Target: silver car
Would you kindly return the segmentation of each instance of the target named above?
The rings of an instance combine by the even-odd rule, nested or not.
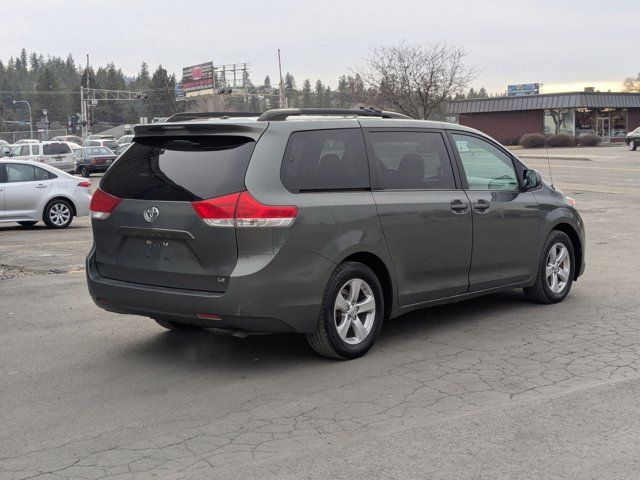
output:
[[[88,215],[91,196],[91,184],[87,181],[81,181],[77,178],[58,169],[45,164],[36,164],[27,160],[1,159],[0,164],[0,223],[15,222],[25,227],[31,227],[41,220],[50,228],[64,228],[70,225],[74,216],[83,216]]]
[[[15,159],[26,160],[43,163],[50,165],[67,172],[73,172],[75,169],[74,157],[71,147],[65,142],[58,142],[47,141],[43,142],[15,145],[10,156]]]

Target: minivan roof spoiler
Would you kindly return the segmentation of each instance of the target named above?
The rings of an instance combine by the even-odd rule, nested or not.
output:
[[[314,116],[357,116],[378,117],[388,119],[411,119],[411,117],[398,113],[379,110],[371,108],[363,108],[357,109],[318,108],[303,108],[281,109],[275,109],[266,111],[258,117],[258,121],[281,121],[290,116],[301,116],[305,115]]]
[[[254,112],[184,112],[182,113],[176,113],[165,120],[165,123],[168,123],[210,118],[221,118],[244,117],[259,117],[262,113]]]

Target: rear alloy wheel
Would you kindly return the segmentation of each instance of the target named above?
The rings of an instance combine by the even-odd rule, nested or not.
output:
[[[634,151],[636,150],[638,146],[636,141],[634,140],[630,140],[629,145],[628,144],[629,148],[630,151]]]
[[[38,221],[18,221],[20,222],[16,222],[23,227],[27,227],[26,228],[34,226],[37,222]]]
[[[574,276],[575,262],[575,257],[573,245],[570,239],[565,233],[558,231],[552,231],[548,238],[539,263],[538,271],[535,285],[524,289],[526,296],[532,300],[541,303],[557,303],[563,300],[568,294],[571,288]]]
[[[332,275],[325,290],[318,323],[314,332],[306,336],[313,349],[321,355],[336,359],[352,359],[364,355],[372,346],[381,329],[384,315],[384,302],[382,288],[378,278],[372,270],[364,264],[353,262],[348,262],[339,266]]]
[[[196,326],[184,324],[178,322],[161,319],[154,319],[159,325],[171,331],[182,332],[198,332],[203,330],[203,328]]]
[[[90,172],[86,166],[81,166],[79,169],[79,171],[80,175],[86,178],[89,178],[90,176]]]
[[[67,201],[62,199],[57,199],[52,201],[45,207],[43,219],[48,228],[60,229],[68,227],[71,223],[73,218],[73,212],[71,204]]]

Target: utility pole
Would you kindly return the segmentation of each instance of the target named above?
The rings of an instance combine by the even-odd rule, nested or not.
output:
[[[90,134],[90,119],[88,99],[84,99],[83,104],[84,102],[84,117],[82,125],[82,134],[83,138],[86,134]],[[86,61],[86,92],[88,93],[90,86],[89,61],[89,53],[86,56],[87,63]]]
[[[279,95],[280,108],[287,108],[287,102],[285,92],[285,88],[283,79],[282,75],[281,58],[280,49],[278,49],[278,61],[279,69],[280,85],[279,83],[280,89],[280,97]]]

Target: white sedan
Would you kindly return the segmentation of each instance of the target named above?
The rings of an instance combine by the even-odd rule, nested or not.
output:
[[[70,225],[74,216],[83,216],[88,215],[91,196],[90,182],[83,181],[54,167],[41,163],[20,160],[0,159],[0,223],[16,222],[25,227],[32,226],[41,220],[50,228],[64,228]]]

